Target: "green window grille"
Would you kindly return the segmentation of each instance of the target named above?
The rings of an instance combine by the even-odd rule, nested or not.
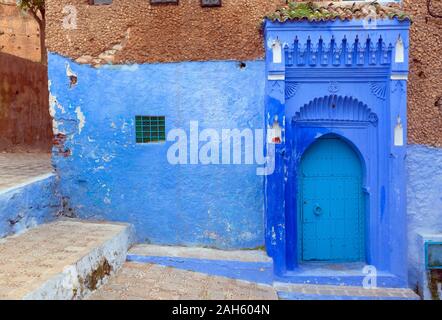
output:
[[[166,140],[165,127],[165,116],[136,116],[135,120],[136,124],[136,143],[148,143],[163,142]]]

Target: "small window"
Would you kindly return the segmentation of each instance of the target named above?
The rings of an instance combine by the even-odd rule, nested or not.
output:
[[[136,124],[136,143],[148,143],[163,142],[166,140],[165,127],[165,116],[136,116],[135,120]]]

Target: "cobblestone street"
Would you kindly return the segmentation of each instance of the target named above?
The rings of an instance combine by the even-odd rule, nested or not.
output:
[[[122,269],[105,285],[92,294],[88,299],[97,300],[163,300],[167,299],[180,300],[184,299],[197,300],[231,300],[235,299],[244,300],[274,300],[278,298],[275,290],[271,286],[249,283],[243,281],[214,276],[157,265],[149,264],[125,263]]]

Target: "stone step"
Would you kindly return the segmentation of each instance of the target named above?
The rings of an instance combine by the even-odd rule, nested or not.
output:
[[[278,294],[278,298],[285,300],[420,300],[420,297],[410,289],[404,288],[386,288],[366,289],[362,287],[350,286],[315,285],[311,284],[292,284],[275,282],[273,285]]]
[[[131,248],[128,254],[127,261],[131,262],[153,264],[190,271],[198,272],[213,276],[217,276],[261,284],[271,285],[273,281],[273,266],[272,259],[268,257],[264,250],[223,250],[195,247],[162,246],[154,245],[139,244]]]
[[[264,250],[221,250],[208,248],[194,247],[167,246],[143,244],[135,244],[129,251],[128,255],[129,259],[136,259],[136,257],[169,257],[191,259],[214,260],[249,262],[272,262],[272,259],[267,256]]]
[[[22,234],[9,237],[0,240],[0,299],[26,300],[31,299],[45,300],[78,299],[84,298],[106,281],[108,277],[118,270],[126,260],[127,251],[131,244],[132,230],[129,225],[114,223],[88,222],[71,219],[67,220],[60,220],[31,229]]]

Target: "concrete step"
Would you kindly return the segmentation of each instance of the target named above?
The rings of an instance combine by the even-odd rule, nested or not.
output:
[[[130,259],[135,259],[138,257],[170,257],[190,259],[215,260],[250,262],[272,262],[272,259],[267,256],[264,250],[222,250],[197,247],[164,246],[158,245],[140,244],[136,244],[129,250],[128,257]]]
[[[106,281],[108,277],[118,270],[126,260],[127,251],[130,246],[132,231],[129,225],[112,223],[88,222],[69,219],[39,226],[22,234],[9,237],[0,240],[0,299],[11,299],[15,300],[26,299],[57,299],[80,299],[88,295]]]
[[[202,273],[213,276],[217,276],[249,282],[261,284],[271,285],[273,281],[273,266],[272,259],[267,256],[264,250],[222,250],[194,247],[161,246],[153,245],[139,244],[131,248],[128,254],[127,261],[131,262],[153,264]]]
[[[292,284],[275,282],[273,286],[277,292],[280,299],[285,300],[420,300],[420,297],[410,289],[404,288],[386,288],[366,289],[362,287],[348,286],[317,285],[309,284]]]

